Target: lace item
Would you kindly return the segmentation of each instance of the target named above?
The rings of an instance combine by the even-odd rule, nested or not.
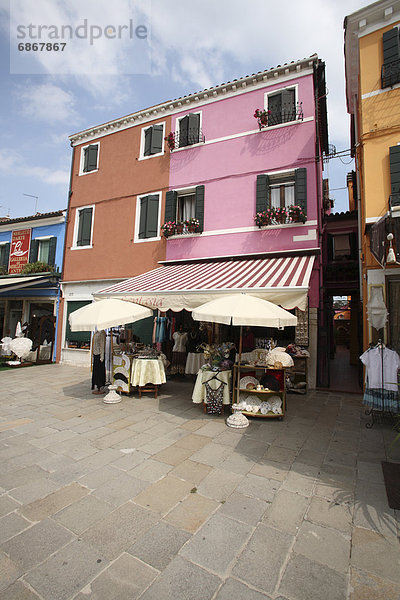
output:
[[[223,391],[224,383],[221,382],[218,388],[214,389],[210,386],[208,382],[205,382],[206,394],[206,410],[207,414],[221,414],[222,410],[223,396]]]

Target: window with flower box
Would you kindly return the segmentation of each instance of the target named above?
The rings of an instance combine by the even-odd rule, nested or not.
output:
[[[165,223],[173,223],[173,231],[168,234],[171,235],[174,233],[186,233],[193,232],[202,233],[204,224],[204,185],[200,185],[193,188],[177,191],[172,189],[166,193],[165,214]]]
[[[303,118],[302,105],[296,101],[297,91],[297,86],[290,88],[286,88],[277,92],[272,92],[267,94],[268,126],[272,126],[299,120]]]
[[[301,168],[281,173],[265,174],[257,175],[256,194],[256,215],[269,211],[273,214],[275,221],[282,222],[304,222],[307,214],[307,172],[306,168]],[[260,225],[260,219],[255,219],[257,224]]]

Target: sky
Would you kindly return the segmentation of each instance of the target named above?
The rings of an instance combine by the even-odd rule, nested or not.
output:
[[[68,135],[145,108],[238,78],[317,54],[326,64],[329,141],[339,151],[349,149],[349,119],[345,103],[343,36],[343,18],[368,4],[360,0],[287,0],[283,2],[262,0],[106,0],[0,0],[0,216],[20,217],[67,208],[71,152]],[[348,157],[331,159],[325,167],[324,177],[329,179],[330,197],[335,199],[335,212],[348,210],[346,176],[355,166]],[[64,50],[27,51],[27,43],[43,43],[49,38],[55,43],[66,42]]]

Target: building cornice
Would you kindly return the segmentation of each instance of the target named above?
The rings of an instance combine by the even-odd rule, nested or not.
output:
[[[357,95],[358,91],[359,61],[359,47],[358,49],[359,38],[378,30],[394,24],[400,21],[400,0],[379,0],[379,1],[369,5],[345,17],[344,24],[344,43],[346,86],[347,109],[350,114],[354,112],[353,98]]]
[[[73,147],[115,132],[126,129],[152,121],[164,118],[177,113],[217,101],[227,97],[244,93],[272,85],[301,76],[312,73],[314,67],[318,62],[318,56],[315,54],[310,57],[288,63],[235,80],[186,96],[159,104],[131,114],[84,130],[68,137]]]

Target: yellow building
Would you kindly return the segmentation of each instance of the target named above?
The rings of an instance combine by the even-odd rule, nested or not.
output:
[[[393,348],[400,352],[400,37],[400,0],[383,0],[367,6],[346,17],[344,22],[345,38],[345,63],[347,107],[351,118],[351,142],[356,164],[357,184],[357,199],[359,208],[360,270],[360,285],[363,302],[363,331],[364,347],[380,338],[390,343]],[[378,300],[376,318],[381,317],[385,322],[385,306],[389,314],[386,325],[381,329],[372,328],[368,316],[368,305],[373,299]]]

